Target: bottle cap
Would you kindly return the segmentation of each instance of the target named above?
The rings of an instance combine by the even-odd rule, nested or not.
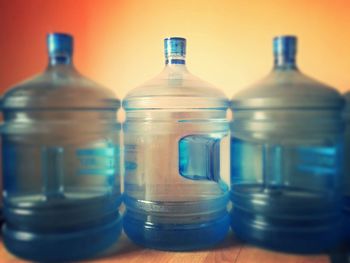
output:
[[[275,56],[282,56],[288,58],[295,57],[296,53],[297,45],[297,38],[296,36],[286,35],[281,35],[283,36],[278,36],[273,39],[273,51]]]
[[[166,59],[171,56],[172,57],[185,57],[186,55],[186,40],[185,38],[177,37],[171,37],[169,38],[165,38],[164,41],[164,47],[165,55]]]
[[[57,55],[66,55],[71,56],[73,52],[73,36],[65,33],[51,33],[47,35],[47,41],[48,51],[50,56]]]

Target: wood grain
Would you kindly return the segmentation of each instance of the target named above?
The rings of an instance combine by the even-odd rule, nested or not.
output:
[[[145,263],[149,262],[156,263],[220,263],[277,263],[330,263],[330,258],[326,255],[317,255],[313,256],[295,255],[273,252],[246,245],[234,238],[231,234],[219,245],[215,248],[203,251],[189,252],[168,252],[145,249],[131,243],[123,233],[118,243],[99,257],[84,262],[97,263],[109,263],[113,262],[122,263]],[[0,239],[0,263],[16,263],[27,262],[17,258],[6,251]]]

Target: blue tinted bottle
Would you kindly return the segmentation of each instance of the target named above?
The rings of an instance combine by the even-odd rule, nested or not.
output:
[[[165,48],[165,68],[158,76],[130,92],[122,103],[126,113],[126,121],[123,126],[125,154],[125,197],[126,213],[124,219],[124,230],[130,239],[140,245],[156,249],[181,251],[201,249],[215,245],[226,236],[230,224],[226,208],[228,200],[228,186],[220,179],[225,171],[223,167],[225,162],[222,158],[229,155],[228,133],[229,129],[226,117],[228,102],[224,94],[215,88],[190,74],[186,67],[186,41],[182,38],[168,38],[164,40]]]
[[[116,112],[121,104],[112,92],[85,78],[74,68],[72,60],[73,48],[73,38],[66,34],[54,33],[48,35],[47,41],[49,56],[49,64],[45,72],[15,86],[5,93],[2,103],[4,122],[1,132],[2,140],[2,156],[4,183],[4,213],[6,222],[3,228],[3,240],[6,247],[11,253],[28,260],[49,262],[56,261],[65,262],[83,259],[95,255],[111,245],[118,239],[121,231],[121,217],[117,211],[121,201],[119,171],[119,144],[120,124],[116,122]]]
[[[341,216],[340,188],[339,181],[341,172],[343,139],[343,123],[341,117],[343,101],[339,93],[334,89],[306,76],[299,71],[296,62],[296,36],[279,36],[274,39],[274,67],[271,73],[254,85],[238,93],[233,97],[231,106],[234,118],[231,124],[231,199],[233,203],[231,214],[231,225],[236,235],[242,239],[257,245],[277,250],[305,253],[320,252],[334,247],[339,239],[338,233]]]

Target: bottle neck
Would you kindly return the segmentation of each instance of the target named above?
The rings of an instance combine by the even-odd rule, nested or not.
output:
[[[167,74],[167,78],[183,78],[183,74],[189,73],[189,72],[185,63],[185,61],[186,60],[177,58],[175,59],[170,59],[167,61],[165,61],[165,65],[164,70],[165,74]]]
[[[167,66],[171,66],[184,65],[186,64],[185,57],[186,59],[186,40],[183,38],[176,37],[172,37],[170,38],[166,38],[164,41],[164,45],[165,63]]]
[[[295,36],[285,35],[281,35],[283,36],[278,36],[274,38],[273,43],[274,65],[274,69],[277,70],[297,70],[296,60],[297,48],[297,39]]]
[[[184,56],[167,56],[165,60],[165,64],[168,66],[179,65],[184,65],[184,66],[186,65],[186,61]]]
[[[277,70],[295,70],[299,69],[297,67],[296,59],[294,55],[282,54],[275,54],[274,59],[274,69]]]
[[[71,66],[73,64],[72,57],[67,55],[50,55],[49,58],[49,66],[53,66],[64,65]]]

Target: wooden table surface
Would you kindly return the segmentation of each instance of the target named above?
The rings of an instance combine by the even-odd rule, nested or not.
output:
[[[113,262],[122,263],[145,263],[149,262],[156,263],[184,263],[188,262],[193,263],[216,263],[220,262],[245,263],[331,263],[329,255],[314,255],[310,256],[279,253],[265,250],[244,244],[234,238],[231,232],[227,239],[216,247],[210,250],[193,252],[164,252],[141,248],[131,243],[124,234],[116,245],[97,258],[84,262],[107,263]],[[17,258],[6,251],[0,239],[0,263],[5,263],[26,262]],[[347,262],[343,259],[332,262]]]

